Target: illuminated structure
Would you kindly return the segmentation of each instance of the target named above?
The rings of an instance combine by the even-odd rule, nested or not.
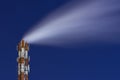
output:
[[[30,71],[29,63],[30,59],[28,56],[29,46],[23,39],[18,45],[17,48],[18,52],[18,56],[17,60],[18,64],[18,80],[28,80],[28,74]]]

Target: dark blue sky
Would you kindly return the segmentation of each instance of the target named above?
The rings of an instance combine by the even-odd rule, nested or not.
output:
[[[96,42],[98,43],[92,43],[88,45],[87,44],[83,47],[84,46],[80,46],[73,48],[64,48],[45,46],[41,46],[31,45],[30,47],[30,51],[29,53],[31,57],[31,67],[30,80],[120,80],[120,45],[116,44],[110,44],[100,43]],[[0,1],[0,37],[1,35],[0,42],[0,64],[0,80],[9,80],[7,79],[13,80],[17,80],[17,61],[16,63],[17,53],[16,46],[17,44],[25,33],[27,31],[38,21],[43,19],[46,15],[53,11],[58,7],[70,1],[71,0],[14,0],[16,1],[10,0],[4,0]]]

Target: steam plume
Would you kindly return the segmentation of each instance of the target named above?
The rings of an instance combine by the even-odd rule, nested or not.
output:
[[[82,3],[81,3],[78,1],[72,2],[65,5],[46,17],[43,21],[38,23],[37,25],[33,26],[35,28],[31,29],[28,33],[24,34],[26,35],[22,38],[26,41],[32,44],[36,44],[51,45],[62,45],[67,44],[82,43],[96,41],[110,42],[115,43],[115,42],[120,43],[120,1],[118,0],[89,0],[91,1],[86,1]]]

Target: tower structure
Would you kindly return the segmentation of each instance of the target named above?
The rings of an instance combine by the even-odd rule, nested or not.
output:
[[[29,47],[28,43],[23,40],[18,44],[17,48],[18,52],[18,56],[17,60],[18,64],[18,80],[28,80],[28,74],[30,71],[29,63],[30,59],[30,57],[28,55]]]

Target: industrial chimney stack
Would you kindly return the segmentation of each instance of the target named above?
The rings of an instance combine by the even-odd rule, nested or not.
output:
[[[29,46],[28,43],[27,43],[23,40],[18,44],[17,48],[18,52],[18,56],[17,60],[18,64],[18,80],[28,80],[28,74],[30,71],[29,63],[30,59],[30,57],[28,57]]]

